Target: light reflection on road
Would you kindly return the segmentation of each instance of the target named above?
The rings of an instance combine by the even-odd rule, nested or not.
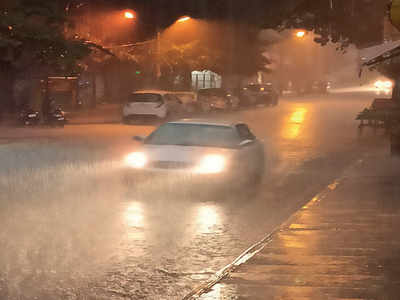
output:
[[[203,295],[199,298],[202,300],[212,300],[233,299],[239,299],[239,295],[235,285],[229,284],[231,285],[227,285],[222,283],[218,283],[206,294]]]
[[[288,121],[284,127],[283,126],[283,131],[282,136],[286,139],[295,139],[299,137],[301,133],[301,131],[303,127],[308,110],[306,108],[302,107],[297,107],[291,114]]]
[[[198,206],[197,213],[197,231],[200,233],[211,233],[215,232],[216,226],[218,226],[221,222],[217,207],[214,205],[203,205],[199,207]]]
[[[127,226],[132,227],[142,228],[144,225],[143,218],[144,220],[142,204],[139,202],[132,202],[127,208],[125,214],[125,221]]]
[[[36,178],[36,173],[28,173],[16,182],[4,181],[1,186],[10,185],[9,194],[0,193],[0,197],[12,197],[18,200],[18,194],[10,188],[27,188],[23,196],[29,199],[31,190],[38,181],[47,185],[45,195],[51,195],[48,190],[48,178],[58,175],[54,191],[68,201],[57,201],[44,197],[43,204],[52,203],[52,213],[41,213],[31,217],[33,209],[30,205],[37,205],[34,198],[26,205],[15,206],[15,214],[21,218],[3,218],[0,233],[3,237],[13,236],[12,240],[6,238],[7,252],[2,249],[0,265],[16,264],[15,269],[23,270],[24,264],[13,258],[13,242],[27,253],[38,253],[44,257],[52,255],[63,263],[51,268],[62,274],[65,265],[84,274],[91,274],[91,267],[98,269],[97,259],[91,261],[86,257],[97,257],[104,265],[105,280],[112,290],[136,299],[177,299],[177,295],[182,295],[201,281],[235,259],[241,252],[282,221],[291,210],[292,204],[296,208],[311,193],[320,191],[318,187],[342,165],[313,163],[303,167],[304,163],[316,157],[327,155],[328,151],[339,151],[351,149],[348,142],[353,140],[354,115],[366,105],[364,100],[343,101],[326,97],[321,100],[295,99],[284,100],[279,107],[236,112],[225,117],[233,121],[241,119],[249,124],[257,136],[265,140],[270,162],[271,176],[267,177],[256,199],[245,199],[240,195],[229,201],[203,200],[196,196],[199,191],[180,191],[182,186],[172,178],[160,180],[152,177],[143,181],[140,185],[128,184],[112,172],[126,169],[114,162],[107,168],[92,159],[94,147],[99,161],[101,157],[121,158],[126,153],[133,152],[138,145],[131,141],[131,135],[144,135],[154,128],[116,125],[69,127],[57,135],[73,137],[74,142],[81,136],[90,136],[94,139],[75,151],[75,144],[68,145],[68,151],[54,151],[51,144],[44,150],[23,149],[16,152],[13,147],[9,153],[22,153],[29,158],[23,161],[31,164],[41,157],[40,164],[46,163],[49,151],[58,160],[60,155],[80,159],[70,176],[69,168],[57,169],[60,174],[51,172],[43,178]],[[207,299],[237,299],[240,291],[230,285],[219,284],[207,295]],[[49,232],[37,230],[43,237],[41,242],[29,232],[31,227],[43,224],[60,224],[60,226],[49,226]],[[294,238],[283,241],[295,251],[305,243]],[[37,265],[44,268],[34,256],[25,269],[32,268],[33,273]],[[60,245],[65,251],[46,245],[58,235],[55,245]],[[86,173],[80,177],[74,176],[84,168]],[[346,161],[340,157],[331,161],[337,162]],[[71,201],[79,194],[79,202]],[[202,194],[212,194],[208,191],[201,190]],[[32,244],[25,242],[32,236]],[[97,145],[110,145],[111,149]],[[19,285],[20,290],[30,291]],[[79,262],[88,262],[89,267]],[[37,286],[41,288],[42,279]],[[16,273],[15,278],[23,275]],[[9,168],[14,168],[10,161]]]

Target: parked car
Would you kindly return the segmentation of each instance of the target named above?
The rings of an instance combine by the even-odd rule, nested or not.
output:
[[[270,105],[277,106],[279,99],[279,93],[277,89],[270,83],[265,84],[250,84],[244,87],[241,91],[240,99],[243,106],[247,106],[258,105],[262,104],[265,105]]]
[[[209,88],[207,89],[200,89],[198,92],[198,97],[197,97],[199,108],[200,106],[201,111],[205,112],[216,111],[220,111],[232,109],[237,109],[239,105],[239,98],[226,90],[221,88]]]
[[[311,83],[311,93],[318,94],[324,94],[328,93],[329,83],[329,82],[322,80],[316,80]]]
[[[145,90],[141,91],[136,91],[129,96],[123,105],[122,114],[123,122],[128,122],[132,120],[145,118],[166,119],[168,115],[173,115],[177,116],[195,111],[197,106],[197,100],[196,93],[190,92],[182,92],[159,90]]]
[[[160,92],[152,91],[139,91],[131,94],[127,99],[123,106],[122,113],[122,118],[124,122],[127,122],[137,118],[147,117],[153,117],[161,119],[165,119],[168,113],[168,109],[166,103],[164,99],[164,94]]]
[[[162,125],[147,137],[133,137],[143,143],[140,149],[128,155],[125,160],[127,167],[137,171],[142,174],[172,173],[176,175],[182,174],[184,176],[191,174],[193,179],[213,176],[211,182],[221,180],[222,182],[231,181],[235,184],[240,182],[255,183],[262,178],[264,171],[264,151],[263,144],[255,137],[246,124],[242,123],[228,123],[203,120],[186,119],[178,121],[166,123]]]
[[[198,109],[197,95],[195,92],[185,91],[175,91],[170,93],[175,96],[179,99],[183,106],[184,107],[182,107],[185,112],[191,113],[197,111]]]
[[[330,83],[326,81],[320,80],[315,80],[313,81],[307,82],[302,84],[298,84],[296,88],[297,94],[300,95],[321,94],[327,94],[330,87]]]

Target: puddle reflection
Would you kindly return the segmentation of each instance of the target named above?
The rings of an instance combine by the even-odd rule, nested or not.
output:
[[[286,139],[295,139],[299,137],[302,128],[308,111],[307,109],[303,107],[299,107],[291,114],[288,121],[283,129],[283,131],[282,136]]]
[[[127,208],[124,216],[126,225],[129,227],[142,228],[144,227],[144,217],[142,203],[138,202],[132,202]]]
[[[205,205],[198,207],[197,214],[197,229],[199,233],[210,233],[215,232],[216,226],[220,225],[220,218],[217,207],[212,205]]]
[[[200,299],[203,300],[210,300],[229,299],[239,299],[238,294],[238,292],[235,285],[230,284],[228,285],[222,284],[224,283],[219,283],[212,287],[212,288],[208,293],[201,296]]]

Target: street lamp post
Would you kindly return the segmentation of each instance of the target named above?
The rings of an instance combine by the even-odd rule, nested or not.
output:
[[[161,73],[161,31],[157,26],[156,34],[156,38],[155,40],[156,44],[156,48],[155,69],[155,76],[158,82],[162,74]],[[124,17],[127,19],[136,19],[136,17],[135,13],[131,10],[126,10],[124,13]],[[192,18],[189,16],[183,16],[178,19],[177,19],[175,23],[183,23],[188,21]]]
[[[157,48],[156,52],[157,54],[155,70],[156,74],[157,84],[161,76],[161,32],[158,28],[157,30],[157,34],[156,41]]]

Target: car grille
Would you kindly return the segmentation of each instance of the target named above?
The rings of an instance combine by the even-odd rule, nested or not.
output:
[[[187,169],[193,167],[193,165],[192,163],[184,162],[164,161],[155,161],[150,163],[150,167],[154,168],[163,169]]]

